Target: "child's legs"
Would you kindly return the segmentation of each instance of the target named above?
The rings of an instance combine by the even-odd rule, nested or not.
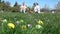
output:
[[[38,13],[40,13],[40,9],[38,9]]]
[[[24,9],[23,11],[25,14],[26,9]]]
[[[20,11],[21,12],[23,12],[22,8]]]
[[[40,10],[37,12],[40,13]]]

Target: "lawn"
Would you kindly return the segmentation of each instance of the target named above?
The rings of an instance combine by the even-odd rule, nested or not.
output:
[[[60,34],[60,14],[58,13],[53,13],[55,14],[49,13],[39,13],[41,14],[35,13],[27,13],[13,12],[0,12],[0,34]]]

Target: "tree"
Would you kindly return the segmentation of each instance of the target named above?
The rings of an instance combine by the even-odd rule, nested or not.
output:
[[[55,7],[56,10],[60,11],[60,2],[58,2]]]
[[[1,9],[1,0],[0,1],[0,11]]]
[[[0,0],[0,4],[1,2],[1,0]]]
[[[50,10],[50,8],[46,3],[42,9],[40,10],[44,12],[49,12]]]
[[[8,7],[6,9],[7,11],[11,11],[11,9],[10,2],[8,1],[6,2],[5,3],[5,7]]]
[[[14,7],[18,6],[18,4],[19,3],[15,2]]]
[[[6,6],[10,6],[10,2],[8,1],[6,2],[5,3]]]
[[[0,5],[1,10],[4,10],[5,8],[5,2],[3,0]]]
[[[13,12],[15,12],[19,11],[19,6],[17,2],[16,1],[13,7]]]
[[[0,5],[1,10],[6,11],[10,11],[11,8],[10,3],[9,1],[4,2],[6,1],[2,1]]]

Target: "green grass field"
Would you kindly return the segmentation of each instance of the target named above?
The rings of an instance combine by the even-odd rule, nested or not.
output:
[[[31,14],[27,13],[23,13],[15,12],[0,12],[0,34],[60,34],[60,14],[58,13],[53,14],[51,13],[39,13],[41,14],[35,13]],[[12,23],[15,24],[10,27],[8,25],[9,23]],[[43,22],[41,23],[42,22],[38,23],[38,21],[41,20]],[[40,26],[37,26],[38,25]]]

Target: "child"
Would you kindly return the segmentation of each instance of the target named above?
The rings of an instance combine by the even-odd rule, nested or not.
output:
[[[35,3],[34,11],[38,13],[40,13],[40,8],[38,4],[39,3]]]
[[[25,4],[23,3],[20,8],[21,10],[20,11],[25,13],[26,9],[27,8]]]

